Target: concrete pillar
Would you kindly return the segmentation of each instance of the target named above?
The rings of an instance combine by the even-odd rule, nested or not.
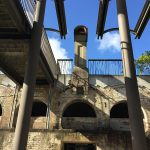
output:
[[[86,51],[87,43],[88,29],[84,26],[77,26],[74,31],[74,35],[75,49],[75,66],[73,70],[71,84],[72,84],[74,88],[73,91],[77,92],[77,94],[79,93],[83,94],[88,91],[88,70],[86,66]]]
[[[17,122],[15,133],[14,141],[14,145],[13,149],[16,150],[25,150],[27,145],[28,133],[29,131],[30,119],[32,107],[32,103],[34,92],[35,83],[36,79],[36,75],[40,53],[41,40],[43,25],[44,16],[45,10],[46,0],[37,0],[35,16],[35,21],[34,19],[33,27],[31,35],[30,48],[28,54],[27,66],[26,67],[24,80],[23,87],[20,104]]]
[[[121,40],[122,57],[123,61],[124,69],[124,74],[126,90],[127,99],[129,115],[130,124],[132,140],[132,144],[133,150],[146,150],[146,142],[144,129],[142,116],[140,100],[137,82],[136,75],[135,67],[134,62],[133,52],[130,34],[128,18],[126,4],[126,0],[116,0],[117,2],[118,19],[120,36]]]
[[[87,31],[88,32],[86,27],[84,26],[77,26],[74,31],[74,35],[75,47],[75,66],[77,66],[84,69],[86,68],[86,55],[87,39],[87,33],[88,35]]]

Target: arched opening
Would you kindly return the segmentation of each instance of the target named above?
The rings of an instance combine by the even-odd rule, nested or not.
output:
[[[110,128],[114,130],[123,131],[130,131],[130,126],[129,117],[128,110],[128,106],[126,101],[122,101],[113,106],[110,112]],[[144,120],[144,115],[142,109],[141,110],[141,114]]]
[[[33,102],[32,111],[31,116],[34,117],[44,116],[45,118],[47,110],[47,105],[45,103],[41,102]]]
[[[77,102],[75,103],[74,103],[68,106],[65,110],[63,114],[63,117],[96,117],[96,114],[92,107],[86,103],[81,102]]]
[[[61,124],[62,124],[62,128],[67,129],[82,130],[86,131],[85,130],[89,131],[90,130],[97,130],[98,128],[98,122],[95,110],[90,106],[91,105],[85,102],[83,102],[80,100],[81,101],[76,101],[67,106],[62,115]]]
[[[64,150],[96,150],[96,145],[95,144],[83,143],[64,143]]]
[[[2,116],[2,107],[0,103],[0,116]]]
[[[128,109],[127,103],[126,102],[122,102],[120,103],[119,103],[113,106],[110,112],[110,118],[129,118]]]
[[[128,109],[127,103],[128,102],[124,101],[122,102],[121,102],[113,106],[110,112],[110,118],[129,118]],[[141,109],[142,118],[144,118],[144,115]]]

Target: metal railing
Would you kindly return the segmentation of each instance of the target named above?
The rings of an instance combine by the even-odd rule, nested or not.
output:
[[[58,59],[57,62],[58,69],[56,70],[58,70],[58,74],[72,74],[73,68],[74,67],[73,63],[73,59]]]
[[[34,14],[35,10],[36,0],[19,0],[25,14],[25,15],[31,26],[32,27],[33,26]]]
[[[88,60],[88,64],[89,74],[92,75],[123,75],[123,67],[122,60],[120,59],[90,59]]]
[[[121,59],[89,59],[88,62],[87,66],[89,73],[89,75],[123,75],[123,64]],[[57,61],[58,65],[59,74],[72,74],[73,69],[74,65],[73,63],[73,59],[62,59]],[[136,66],[136,74],[139,75],[150,75],[150,72],[146,71],[142,72],[140,70],[137,66],[138,65],[134,65]]]

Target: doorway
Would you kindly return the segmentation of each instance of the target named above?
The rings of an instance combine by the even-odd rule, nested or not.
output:
[[[96,150],[96,148],[95,144],[91,144],[81,143],[65,143],[64,146],[64,150]]]

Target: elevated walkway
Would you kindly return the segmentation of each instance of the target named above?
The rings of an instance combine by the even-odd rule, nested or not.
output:
[[[25,68],[25,66],[27,58],[27,53],[29,49],[29,47],[32,25],[33,25],[33,21],[35,5],[34,0],[0,0],[0,69],[7,75],[16,83],[21,85],[23,83]],[[41,84],[52,83],[57,78],[56,73],[57,65],[46,33],[44,29],[43,30],[42,41],[41,46],[40,61],[37,73],[37,84]]]

